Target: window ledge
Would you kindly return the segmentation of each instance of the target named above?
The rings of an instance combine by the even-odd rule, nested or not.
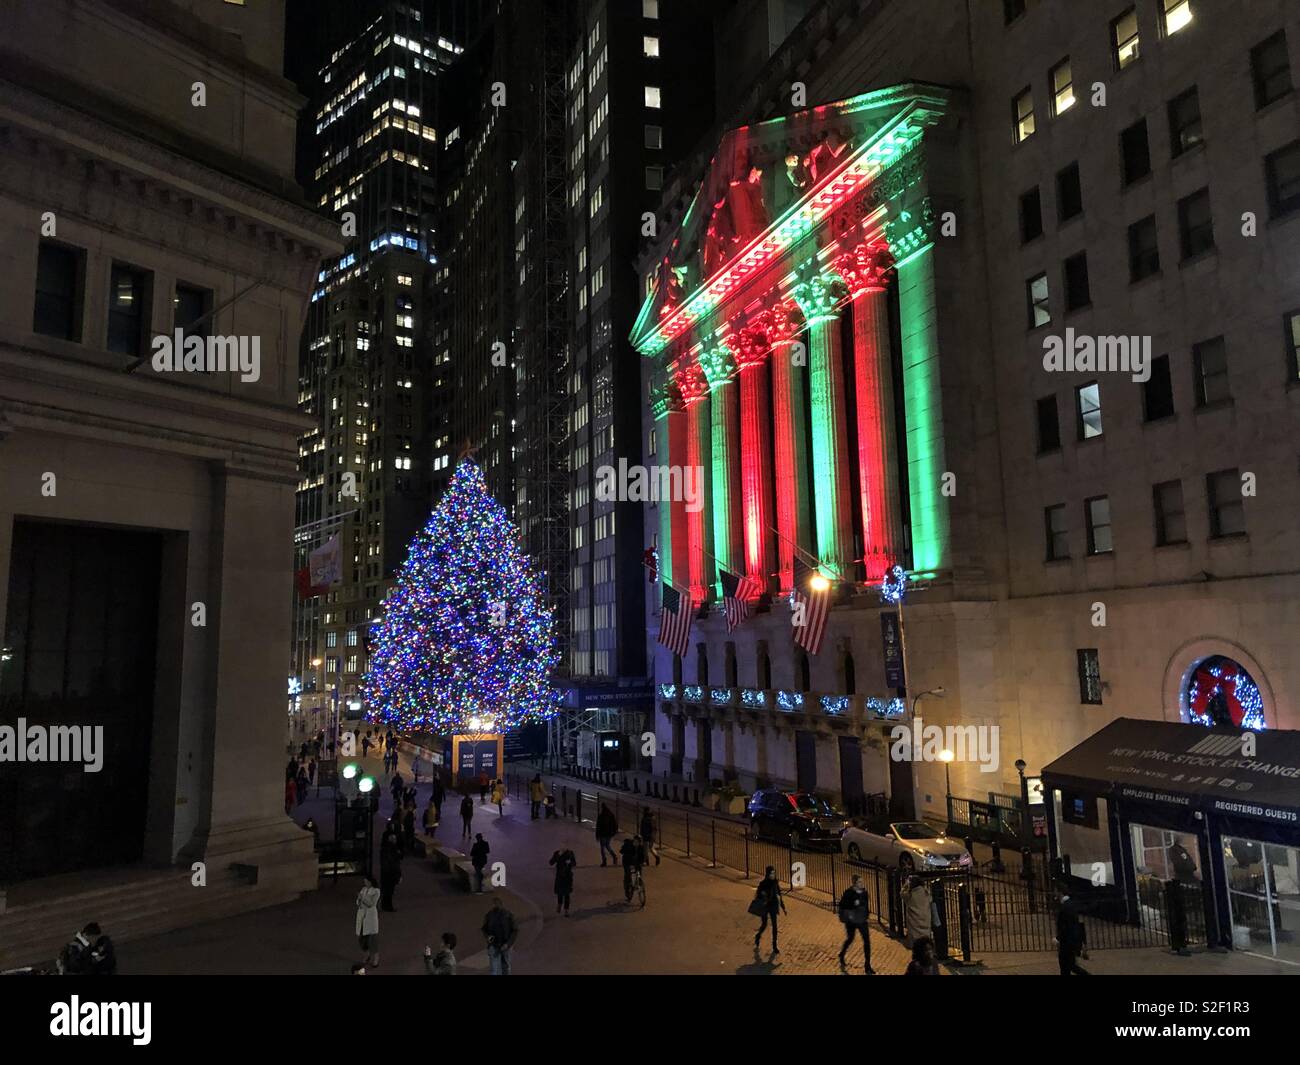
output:
[[[1150,426],[1158,426],[1172,424],[1177,421],[1177,412],[1161,416],[1157,418],[1144,418],[1142,425],[1144,429]]]
[[[1266,103],[1261,106],[1257,106],[1255,112],[1256,117],[1260,117],[1268,114],[1296,98],[1295,86],[1293,85],[1282,94],[1274,99]]]
[[[1085,555],[1085,560],[1088,561],[1113,559],[1115,555],[1114,549],[1102,552],[1089,553]]]
[[[1197,144],[1175,155],[1171,155],[1171,163],[1176,163],[1182,160],[1201,154],[1205,154],[1206,142],[1204,139]]]
[[[1163,269],[1157,269],[1151,273],[1147,274],[1140,278],[1134,279],[1131,278],[1129,284],[1130,289],[1135,289],[1146,284],[1163,279]]]
[[[1164,543],[1158,543],[1154,545],[1154,549],[1158,551],[1175,550],[1189,550],[1191,546],[1190,541],[1186,540],[1174,541]]]
[[[1149,169],[1146,173],[1121,186],[1121,192],[1124,193],[1137,188],[1152,181],[1154,176],[1154,171]]]
[[[1217,257],[1217,244],[1191,255],[1179,259],[1179,269],[1189,268],[1213,258]]]
[[[1225,544],[1250,541],[1248,532],[1241,532],[1239,533],[1231,533],[1208,537],[1207,543],[1212,544]]]
[[[1212,403],[1201,404],[1195,407],[1195,412],[1197,414],[1222,410],[1227,409],[1231,409],[1234,405],[1234,401],[1231,397],[1227,399],[1216,401]]]

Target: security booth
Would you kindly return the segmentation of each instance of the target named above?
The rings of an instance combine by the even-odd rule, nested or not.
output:
[[[1175,946],[1193,944],[1241,949],[1300,963],[1300,732],[1279,730],[1244,731],[1236,728],[1118,718],[1042,770],[1050,852],[1062,883],[1096,915],[1160,930]]]

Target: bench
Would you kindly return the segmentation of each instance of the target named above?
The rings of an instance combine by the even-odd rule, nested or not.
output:
[[[467,860],[466,856],[461,852],[451,847],[434,843],[429,848],[431,852],[432,864],[438,871],[446,873],[451,872],[454,863]]]

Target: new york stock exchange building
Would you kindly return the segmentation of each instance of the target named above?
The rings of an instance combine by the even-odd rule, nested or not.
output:
[[[1159,302],[1127,296],[1127,270],[1105,271],[1108,242],[1124,242],[1118,178],[1083,166],[1089,229],[1023,241],[1024,190],[1050,197],[1073,149],[1044,131],[1033,155],[1014,142],[1010,71],[1000,70],[1008,98],[917,81],[860,90],[830,74],[815,106],[724,132],[703,174],[668,207],[654,247],[640,262],[647,296],[630,342],[642,356],[646,465],[702,468],[702,506],[678,499],[646,507],[646,537],[658,563],[646,616],[656,689],[654,770],[695,781],[812,790],[852,810],[875,806],[944,823],[948,796],[1025,816],[1044,847],[1086,788],[1060,764],[1064,795],[1043,770],[1120,718],[1162,723],[1188,736],[1170,749],[1191,749],[1209,725],[1238,730],[1296,730],[1295,391],[1249,389],[1286,364],[1275,328],[1286,307],[1286,284],[1269,273],[1229,311],[1210,295],[1214,273],[1186,277]],[[1173,368],[1173,413],[1159,422],[1143,414],[1151,390],[1128,374],[1045,371],[1043,338],[1063,332],[1067,309],[1076,332],[1151,336]],[[1192,348],[1206,336],[1230,348],[1238,418],[1253,421],[1244,435],[1191,408]],[[1117,863],[1164,863],[1183,823],[1110,809]],[[988,744],[940,757],[890,758],[892,728],[971,726]],[[1300,838],[1238,823],[1223,832],[1276,843],[1273,873],[1295,875]],[[1071,309],[1078,274],[1060,264],[1081,247],[1094,259],[1091,302]],[[1108,139],[1134,118],[1128,105],[1081,116]],[[823,630],[808,638],[791,615],[816,601],[820,585],[828,605]],[[1278,234],[1263,236],[1295,291],[1294,224],[1289,252]],[[1255,495],[1229,491],[1249,469],[1272,482]],[[1105,754],[1093,757],[1092,804],[1107,788]],[[1175,215],[1176,189],[1155,187],[1155,211]],[[1206,165],[1232,189],[1232,151]],[[724,609],[739,580],[744,610]],[[1190,840],[1198,865],[1215,858]]]

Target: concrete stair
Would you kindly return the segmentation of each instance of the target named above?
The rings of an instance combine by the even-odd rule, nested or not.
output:
[[[161,870],[120,870],[113,876],[100,875],[85,878],[80,889],[75,878],[63,878],[47,897],[39,889],[39,881],[21,885],[19,900],[10,892],[8,909],[0,916],[0,970],[29,965],[50,966],[64,945],[87,923],[95,920],[119,947],[131,940],[191,926],[290,901],[300,896],[301,891],[268,878],[254,884],[234,871],[208,871],[207,886],[193,887],[189,867]]]

